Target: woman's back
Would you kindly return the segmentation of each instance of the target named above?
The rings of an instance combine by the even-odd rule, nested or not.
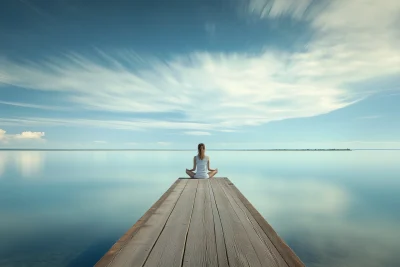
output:
[[[197,170],[196,171],[195,178],[209,178],[207,170],[208,168],[208,156],[204,156],[204,158],[202,159],[200,159],[199,155],[197,155],[195,156],[196,160],[196,166]]]

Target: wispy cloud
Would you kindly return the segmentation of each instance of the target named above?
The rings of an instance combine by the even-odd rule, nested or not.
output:
[[[40,67],[7,62],[9,72],[4,82],[32,89],[65,92],[67,99],[86,108],[99,110],[141,112],[168,112],[179,111],[186,115],[187,121],[208,122],[223,128],[262,124],[270,121],[296,117],[316,116],[343,107],[357,100],[359,96],[336,87],[332,82],[325,83],[305,81],[289,82],[299,75],[288,69],[285,63],[291,55],[281,55],[266,53],[258,57],[247,55],[230,55],[202,53],[195,53],[189,56],[191,64],[180,58],[167,64],[159,62],[153,65],[151,70],[143,70],[138,73],[133,73],[128,70],[116,70],[110,67],[99,66],[87,59],[74,59],[76,63],[56,59],[50,72],[46,64]],[[301,65],[304,58],[296,59]]]
[[[361,140],[357,141],[349,141],[344,143],[362,144],[391,144],[400,146],[400,140],[398,141],[386,141],[388,140],[382,141],[366,141]]]
[[[0,104],[13,106],[22,107],[39,109],[48,110],[66,110],[66,108],[53,106],[40,105],[27,103],[19,102],[1,101],[0,99]]]
[[[95,142],[93,143],[101,144],[105,144],[108,142],[101,140],[97,140],[92,142]]]
[[[172,144],[171,142],[166,142],[160,141],[155,144],[163,146],[168,146]]]
[[[96,127],[128,130],[143,131],[150,129],[174,129],[178,130],[201,129],[212,130],[214,126],[210,124],[202,123],[181,122],[154,120],[139,120],[141,119],[133,120],[104,120],[86,119],[64,118],[51,118],[35,117],[1,118],[0,116],[0,121],[1,125],[19,126],[17,125],[33,126],[48,125],[69,127],[73,126],[84,127]]]
[[[98,50],[99,54],[108,64],[100,64],[91,58],[72,53],[62,58],[50,58],[41,62],[23,63],[2,60],[5,67],[0,76],[0,83],[9,84],[34,90],[53,91],[64,93],[67,100],[87,109],[138,113],[169,112],[179,112],[185,115],[181,122],[165,121],[93,121],[82,120],[69,123],[112,126],[121,129],[131,129],[162,128],[196,130],[224,129],[233,130],[243,126],[253,126],[279,120],[320,115],[345,107],[381,90],[377,88],[367,91],[349,87],[348,85],[374,78],[400,74],[400,46],[397,17],[400,12],[400,2],[396,0],[386,0],[374,3],[360,0],[342,0],[329,2],[318,12],[307,12],[312,9],[311,1],[277,0],[271,1],[253,0],[248,8],[251,14],[258,12],[260,19],[272,19],[284,15],[309,23],[313,37],[302,52],[280,52],[266,49],[261,54],[195,52],[174,57],[167,61],[143,58],[132,52],[121,51],[114,53]],[[25,118],[36,123],[59,123],[47,119]],[[126,58],[134,68],[127,66]]]
[[[26,0],[19,0],[19,1],[28,7],[32,10],[39,15],[43,17],[50,18],[50,15],[36,5],[31,2],[32,1]]]
[[[129,145],[134,146],[138,145],[140,143],[134,142],[126,142],[125,145]]]
[[[184,132],[184,134],[189,135],[211,135],[211,133],[202,131],[186,131],[188,132]]]
[[[223,129],[218,131],[222,132],[235,132],[238,130],[228,129]]]
[[[370,116],[364,116],[358,118],[360,119],[376,119],[382,117],[378,115],[372,115]]]
[[[302,18],[304,14],[309,7],[313,0],[248,0],[248,6],[246,10],[250,13],[260,17],[261,18],[274,18],[282,16],[288,15],[294,18],[298,19]]]

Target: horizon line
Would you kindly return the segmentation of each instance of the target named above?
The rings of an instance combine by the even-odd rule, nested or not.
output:
[[[123,149],[117,148],[0,148],[0,151],[21,151],[26,150],[35,151],[33,150],[40,151],[192,151],[197,149],[175,149],[141,148],[121,148]],[[209,151],[259,151],[294,150],[319,150],[342,151],[348,151],[353,149],[347,148],[284,148],[266,149],[262,148],[258,149],[252,148],[218,148],[216,149],[206,149]]]
[[[155,149],[149,148],[112,148],[106,149],[108,148],[0,148],[0,151],[193,151],[197,149],[159,149],[153,148]],[[286,148],[266,149],[262,148],[258,149],[250,148],[238,148],[234,149],[224,148],[218,148],[216,149],[206,149],[209,151],[342,151],[365,150],[400,150],[400,148]]]

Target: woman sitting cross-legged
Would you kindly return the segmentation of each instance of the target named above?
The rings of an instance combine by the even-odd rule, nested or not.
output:
[[[192,178],[213,178],[215,174],[219,173],[218,172],[218,168],[214,169],[214,170],[210,169],[210,161],[209,157],[205,155],[205,145],[201,142],[198,146],[198,155],[195,156],[193,160],[193,169],[186,169],[186,173]],[[197,172],[194,172],[196,169],[197,168]],[[208,170],[209,172],[206,171]]]

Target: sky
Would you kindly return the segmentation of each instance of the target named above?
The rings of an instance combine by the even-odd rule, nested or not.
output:
[[[400,148],[400,1],[396,0],[201,0],[142,0],[85,1],[81,0],[2,0],[0,6],[0,148],[122,148],[196,149],[198,143],[203,142],[208,148]]]

